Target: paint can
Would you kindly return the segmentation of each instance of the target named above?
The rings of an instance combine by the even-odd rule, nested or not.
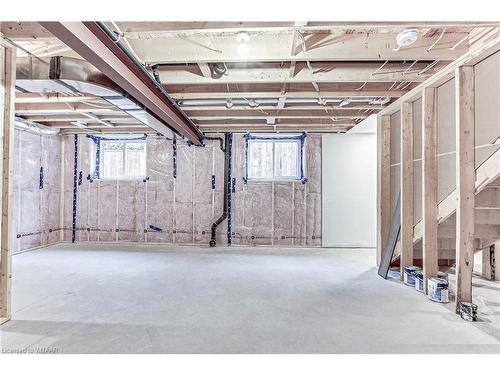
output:
[[[433,301],[443,303],[448,303],[449,301],[448,281],[444,279],[436,277],[429,277],[428,282],[428,297]]]
[[[419,270],[417,271],[416,271],[414,276],[415,280],[415,288],[417,291],[424,292],[423,273],[423,271]]]
[[[415,286],[415,273],[420,270],[420,268],[415,266],[405,266],[404,269],[404,284],[407,285],[411,286]]]
[[[448,281],[448,274],[444,272],[440,271],[438,271],[437,277],[441,279],[443,279],[447,281]]]
[[[478,307],[477,305],[470,302],[466,302],[462,301],[461,303],[460,301],[459,309],[460,315],[464,320],[469,321],[476,321],[477,319],[477,311]]]

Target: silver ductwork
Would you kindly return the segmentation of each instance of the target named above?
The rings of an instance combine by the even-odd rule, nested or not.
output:
[[[155,131],[169,138],[173,136],[172,128],[152,114],[139,103],[125,93],[113,82],[91,64],[83,60],[59,56],[51,58],[49,62],[28,57],[17,59],[16,76],[16,89],[21,92],[40,93],[83,93],[99,97],[120,109]]]

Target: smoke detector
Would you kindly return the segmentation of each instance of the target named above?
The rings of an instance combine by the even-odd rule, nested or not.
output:
[[[396,40],[399,48],[405,47],[410,45],[414,43],[417,40],[418,36],[418,30],[416,29],[406,29],[401,32],[396,36]]]

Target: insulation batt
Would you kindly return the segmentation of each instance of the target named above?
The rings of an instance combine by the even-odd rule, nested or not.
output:
[[[217,141],[207,141],[205,147],[190,146],[182,140],[177,139],[177,176],[173,178],[173,148],[172,141],[161,136],[151,135],[147,136],[147,180],[129,180],[109,181],[97,179],[91,182],[85,178],[91,173],[92,160],[95,150],[93,141],[83,135],[79,135],[78,168],[84,176],[82,184],[78,186],[77,225],[77,241],[113,241],[190,244],[209,244],[211,224],[222,214],[224,182],[224,156]],[[243,134],[233,134],[233,161],[232,176],[235,180],[235,191],[232,196],[232,229],[234,245],[321,246],[321,135],[308,135],[306,139],[305,158],[307,183],[303,185],[300,181],[286,182],[250,182],[243,184],[245,145]],[[64,208],[64,240],[71,240],[72,189],[73,185],[73,136],[62,136],[65,143]],[[217,243],[221,245],[227,244],[227,224],[225,220],[217,229]],[[215,189],[212,188],[212,176],[215,176]],[[162,230],[151,230],[150,225]]]

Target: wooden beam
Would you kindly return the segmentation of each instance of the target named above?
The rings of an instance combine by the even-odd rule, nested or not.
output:
[[[456,294],[456,309],[459,313],[459,305],[461,301],[472,302],[472,272],[474,260],[474,228],[475,182],[474,113],[474,67],[468,66],[463,66],[456,69],[455,76],[456,138],[456,147],[457,151],[456,166],[457,203],[456,220],[456,257],[457,261]]]
[[[400,276],[403,281],[405,266],[413,265],[413,236],[414,214],[414,198],[413,185],[414,181],[413,170],[413,161],[414,157],[413,146],[413,107],[412,103],[406,102],[402,104],[401,113],[401,244],[400,267]]]
[[[378,116],[386,115],[390,115],[398,111],[402,103],[416,100],[422,95],[422,91],[428,87],[437,87],[448,81],[454,77],[454,72],[457,67],[475,64],[493,54],[500,49],[500,28],[495,27],[482,34],[480,38],[461,56],[453,61],[430,78],[423,82],[383,109]]]
[[[220,33],[215,35],[210,33],[201,33],[188,37],[171,37],[163,35],[161,31],[148,33],[147,37],[140,37],[132,32],[124,32],[126,37],[138,55],[146,64],[162,64],[216,62],[247,62],[292,61],[350,61],[354,60],[377,61],[394,60],[398,61],[409,60],[454,60],[466,51],[468,47],[468,40],[454,49],[450,49],[468,34],[461,32],[445,33],[433,49],[428,51],[429,46],[433,44],[439,37],[439,32],[432,35],[419,34],[417,41],[409,48],[393,51],[396,47],[396,33],[389,33],[385,34],[364,32],[350,33],[336,33],[316,31],[303,34],[305,41],[306,51],[290,56],[290,39],[295,30],[291,29],[279,33],[257,33],[247,30],[251,36],[249,53],[243,56],[239,51],[235,32]]]
[[[377,131],[378,152],[377,175],[377,190],[378,194],[377,199],[378,214],[377,227],[377,264],[380,264],[383,249],[387,240],[389,232],[391,218],[390,201],[390,149],[391,145],[390,134],[390,116],[382,116],[378,118]]]
[[[492,275],[492,252],[494,252],[494,246],[486,246],[486,247],[482,249],[481,254],[482,265],[481,270],[481,276],[486,279],[490,280],[494,280],[494,275]]]
[[[12,166],[14,143],[14,109],[15,87],[16,59],[16,49],[0,45],[0,108],[2,108],[2,114],[0,117],[0,136],[2,147],[2,155],[1,174],[2,178],[0,195],[1,199],[0,250],[0,324],[10,320],[11,316],[11,292],[12,270],[11,261],[12,253],[11,249],[12,227],[12,206],[11,202],[12,186]]]
[[[427,279],[432,276],[437,276],[438,268],[437,232],[438,220],[437,183],[437,97],[435,88],[425,88],[423,98],[423,112],[422,116],[423,120],[422,155],[423,156],[422,167],[422,201],[423,205],[422,209],[423,225],[423,264],[424,290],[427,294]]]
[[[422,82],[445,66],[445,62],[439,63],[425,72],[419,73],[430,64],[425,62],[414,64],[411,69],[407,70],[413,62],[391,62],[384,65],[382,70],[375,72],[381,67],[381,62],[314,62],[313,69],[309,69],[305,63],[294,61],[286,64],[276,63],[227,63],[228,73],[217,79],[212,78],[207,63],[164,65],[159,67],[161,81],[166,85],[180,84],[185,85],[208,84],[219,84],[226,83],[230,84],[257,83],[308,83],[313,81],[318,83],[331,82],[392,82],[401,81]],[[203,65],[206,69],[200,69]]]

